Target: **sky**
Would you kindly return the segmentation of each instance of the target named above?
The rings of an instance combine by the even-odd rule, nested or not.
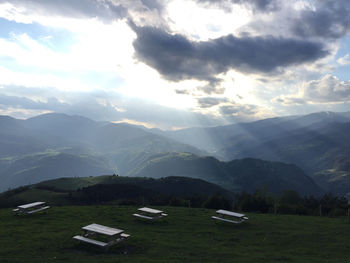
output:
[[[344,0],[123,0],[0,0],[0,114],[25,119],[41,114],[55,112],[85,116],[92,119],[115,122],[125,122],[164,129],[177,129],[189,127],[224,125],[278,116],[296,115],[322,111],[350,112],[350,1]]]

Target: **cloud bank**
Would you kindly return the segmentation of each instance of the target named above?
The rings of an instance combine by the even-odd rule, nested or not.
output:
[[[217,80],[217,75],[228,71],[234,69],[241,72],[252,73],[270,74],[284,67],[315,61],[328,55],[328,52],[322,44],[315,42],[293,39],[271,37],[237,37],[230,35],[207,41],[194,42],[182,35],[178,34],[171,34],[161,29],[153,27],[139,27],[132,23],[130,23],[137,35],[137,39],[133,43],[136,58],[154,68],[165,78],[172,81],[180,81],[186,79],[192,79],[205,80],[211,82]]]

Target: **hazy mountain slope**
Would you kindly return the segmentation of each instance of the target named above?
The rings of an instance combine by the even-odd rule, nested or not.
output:
[[[0,188],[1,191],[11,188],[34,183],[50,179],[61,177],[86,176],[92,176],[111,173],[113,169],[109,167],[107,161],[98,157],[84,156],[80,156],[61,153],[48,153],[44,154],[37,154],[2,162],[3,168],[1,172],[0,178],[2,182]]]
[[[260,188],[264,187],[269,191],[280,194],[283,190],[292,189],[304,194],[320,194],[322,191],[314,182],[310,177],[306,176],[304,172],[294,165],[266,161],[254,159],[235,160],[230,162],[221,162],[212,157],[200,157],[190,154],[185,154],[181,153],[173,154],[165,154],[157,155],[151,158],[138,167],[131,171],[129,175],[141,177],[152,177],[157,178],[175,175],[198,178],[217,184],[231,191],[245,191],[252,192]]]
[[[63,114],[50,113],[25,120],[17,120],[10,117],[0,116],[0,177],[3,181],[0,190],[8,189],[7,188],[63,176],[74,176],[80,172],[85,172],[89,175],[95,176],[112,172],[116,170],[120,173],[124,173],[152,154],[163,152],[184,151],[200,154],[203,152],[193,147],[176,141],[163,136],[154,134],[142,128],[127,124],[115,124],[107,122],[96,122],[80,116],[70,116]],[[46,153],[62,153],[56,157]],[[66,161],[70,165],[65,165]]]
[[[19,120],[6,116],[0,116],[0,157],[9,156],[34,152],[43,150],[48,146],[44,142],[38,139],[29,132],[23,124],[23,121]]]
[[[200,149],[203,149],[216,156],[227,160],[231,160],[232,156],[228,155],[223,151],[219,151],[231,144],[237,146],[237,140],[242,141],[243,145],[260,143],[279,137],[299,129],[305,129],[305,131],[316,130],[317,132],[318,127],[337,122],[341,123],[350,121],[350,113],[320,112],[302,116],[297,116],[279,117],[266,119],[248,123],[241,123],[224,126],[213,127],[209,128],[192,128],[174,131],[169,131],[163,132],[163,134],[184,143],[192,145]]]
[[[323,128],[317,131],[313,131],[302,129],[297,130],[271,140],[265,142],[252,144],[240,145],[242,147],[229,146],[222,149],[222,152],[232,158],[240,158],[247,157],[262,158],[268,160],[274,160],[292,163],[297,165],[306,171],[311,174],[318,171],[332,168],[335,161],[344,156],[349,156],[350,150],[350,122],[348,123],[335,123],[323,126]]]
[[[225,126],[202,129],[190,129],[177,131],[168,133],[168,135],[173,137],[180,141],[185,141],[193,145],[204,148],[207,147],[211,154],[223,160],[229,161],[230,160],[250,157],[255,158],[296,164],[297,166],[302,168],[308,175],[312,175],[316,182],[326,189],[336,194],[345,194],[349,192],[345,189],[350,187],[347,176],[348,172],[340,169],[336,167],[336,163],[340,160],[350,157],[350,112],[341,113],[327,112],[320,112],[301,116],[293,116],[267,119],[254,122]],[[198,131],[198,139],[195,138]]]

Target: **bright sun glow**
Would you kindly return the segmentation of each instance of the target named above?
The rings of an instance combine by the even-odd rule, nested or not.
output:
[[[175,0],[170,2],[167,9],[170,24],[173,30],[179,32],[184,32],[195,40],[199,40],[203,41],[209,39],[216,38],[233,33],[242,26],[249,22],[252,14],[245,9],[238,5],[233,5],[230,12],[219,8],[208,8],[204,5],[195,4],[195,1],[179,1]]]

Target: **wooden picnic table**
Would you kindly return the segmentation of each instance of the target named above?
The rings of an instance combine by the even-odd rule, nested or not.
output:
[[[34,203],[30,203],[22,205],[17,206],[17,208],[13,209],[13,213],[14,211],[17,215],[20,214],[30,214],[35,213],[41,211],[43,211],[50,208],[50,206],[46,206],[46,202],[32,202]]]
[[[153,220],[167,216],[168,215],[161,210],[154,209],[146,207],[141,207],[143,208],[138,208],[138,211],[142,212],[140,214],[138,213],[133,214],[133,216],[146,219],[149,220]]]
[[[213,219],[233,223],[237,223],[235,224],[241,223],[249,219],[246,216],[246,215],[230,211],[221,209],[216,211],[217,216],[212,216]]]
[[[89,243],[100,247],[107,248],[114,244],[118,243],[127,238],[131,235],[125,234],[123,230],[106,226],[94,223],[89,225],[82,227],[83,232],[84,232],[82,236],[78,235],[74,236],[73,239],[83,242]],[[88,238],[91,236],[103,236],[107,237],[108,241],[102,241],[95,239]]]

